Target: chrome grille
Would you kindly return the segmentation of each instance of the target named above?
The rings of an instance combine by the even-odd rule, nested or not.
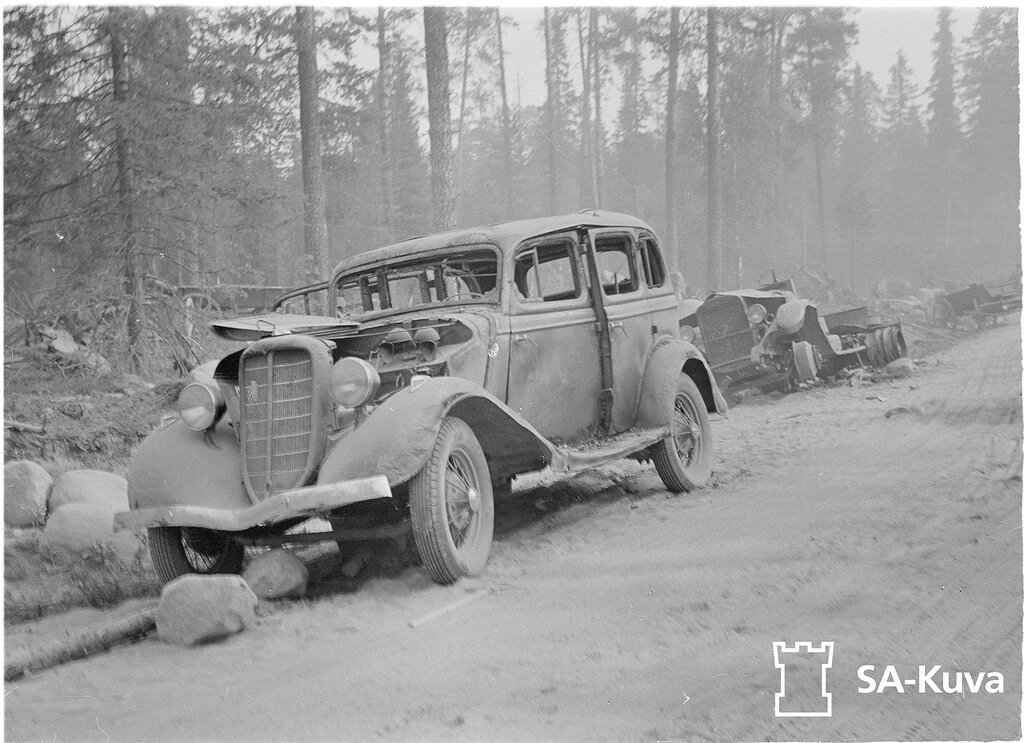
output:
[[[312,358],[305,349],[277,348],[262,354],[247,355],[243,360],[239,378],[240,387],[242,430],[241,440],[244,448],[246,482],[253,496],[259,500],[280,491],[302,485],[307,472],[311,449],[314,444],[314,379]]]

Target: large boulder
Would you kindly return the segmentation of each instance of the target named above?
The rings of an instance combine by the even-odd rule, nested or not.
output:
[[[113,528],[114,509],[104,503],[70,503],[52,512],[45,526],[40,544],[40,552],[46,557],[56,562],[71,563],[111,554],[125,565],[130,565],[136,560],[143,544],[132,532],[115,532]]]
[[[156,615],[156,626],[161,640],[178,646],[189,646],[225,637],[243,630],[254,622],[258,599],[240,575],[210,575],[188,574],[179,577],[164,586]]]
[[[266,599],[277,599],[291,597],[301,597],[306,593],[309,577],[309,571],[303,560],[287,549],[274,549],[258,556],[252,560],[243,573],[243,578],[258,598]]]
[[[47,471],[35,462],[24,460],[5,463],[4,480],[4,508],[5,524],[10,527],[25,528],[42,525],[46,517],[48,500],[53,484],[53,480]]]
[[[62,473],[55,479],[49,499],[49,512],[53,513],[65,506],[74,503],[86,503],[106,505],[116,512],[129,510],[126,479],[112,473],[96,470],[73,470]]]

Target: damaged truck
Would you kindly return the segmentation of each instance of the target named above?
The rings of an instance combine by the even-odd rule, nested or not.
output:
[[[866,306],[821,316],[812,301],[797,296],[792,280],[788,279],[752,289],[714,292],[692,313],[680,321],[682,337],[693,342],[700,342],[720,387],[731,396],[752,388],[762,392],[785,391],[820,378],[833,377],[845,368],[860,366],[880,367],[908,354],[900,323],[869,314]]]

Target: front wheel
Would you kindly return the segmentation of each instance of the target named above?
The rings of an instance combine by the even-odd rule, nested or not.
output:
[[[666,488],[672,492],[690,491],[705,486],[710,479],[713,442],[709,417],[705,403],[696,385],[688,375],[681,373],[677,382],[670,423],[670,435],[650,448],[654,465]]]
[[[166,583],[182,575],[192,573],[209,574],[239,573],[244,557],[244,548],[236,542],[224,535],[207,529],[187,527],[153,527],[148,529],[148,543],[154,566],[160,580]]]
[[[448,418],[443,422],[427,463],[410,482],[409,493],[414,541],[424,564],[434,582],[445,585],[455,583],[460,577],[479,575],[486,565],[493,536],[494,513],[493,494],[488,466],[482,449],[472,429],[459,418]]]

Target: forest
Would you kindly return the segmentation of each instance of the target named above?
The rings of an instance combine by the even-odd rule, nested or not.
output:
[[[936,8],[931,71],[911,71],[902,53],[894,53],[888,80],[877,80],[850,60],[858,29],[853,8],[550,7],[538,10],[537,49],[544,53],[544,102],[524,105],[506,68],[510,20],[500,7],[382,8],[8,6],[4,11],[4,313],[51,319],[108,311],[120,319],[134,360],[154,314],[146,311],[165,286],[235,284],[294,286],[324,279],[337,261],[367,249],[433,231],[596,207],[638,215],[655,227],[672,269],[682,273],[689,294],[753,285],[775,271],[781,278],[811,267],[843,289],[866,297],[878,281],[897,279],[920,285],[1010,277],[1020,262],[1017,10],[980,7],[973,29],[957,44],[949,10]],[[915,86],[913,72],[931,72],[926,86]]]

